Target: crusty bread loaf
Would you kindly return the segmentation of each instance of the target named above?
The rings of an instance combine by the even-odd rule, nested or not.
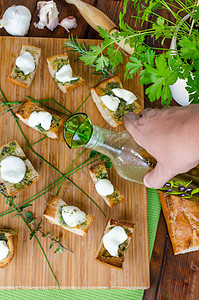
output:
[[[96,255],[96,260],[107,265],[118,269],[122,269],[127,249],[129,246],[132,235],[135,227],[135,223],[125,220],[118,220],[113,218],[109,220],[104,232],[103,236],[110,231],[113,227],[118,226],[119,226],[123,227],[125,231],[128,236],[127,240],[122,244],[119,247],[118,251],[120,255],[119,257],[115,256],[111,256],[111,255],[105,248],[103,244],[103,239],[102,239]]]
[[[193,202],[189,200],[179,198],[179,197],[161,192],[159,194],[160,200],[167,226],[173,249],[175,255],[189,252],[199,250],[199,204]]]
[[[24,162],[26,166],[26,172],[24,178],[18,183],[11,183],[7,181],[4,181],[1,177],[1,167],[0,170],[0,182],[2,182],[5,188],[8,195],[12,196],[24,189],[28,187],[35,182],[37,182],[40,178],[39,174],[36,171],[30,162],[25,155],[25,154],[19,145],[16,140],[14,140],[0,147],[0,162],[5,158],[9,156],[15,156],[21,158]]]
[[[44,129],[36,126],[34,127],[30,127],[32,128],[39,132],[44,134],[53,139],[57,138],[60,132],[63,127],[64,123],[65,120],[60,117],[60,116],[53,114],[52,115],[51,127],[47,130]],[[31,102],[31,100],[27,99],[27,100],[23,102],[16,114],[16,116],[28,126],[29,126],[28,121],[28,119],[32,113],[32,112],[36,111],[37,112],[42,111],[46,111],[35,104],[36,103]]]
[[[27,45],[23,44],[19,56],[25,52],[27,51],[28,52],[33,56],[35,64],[35,70],[29,74],[28,75],[24,75],[22,71],[17,70],[16,62],[13,69],[11,73],[8,77],[8,81],[13,83],[19,86],[24,88],[28,88],[31,84],[35,75],[38,65],[40,56],[41,54],[41,49],[32,45]]]
[[[88,214],[84,223],[73,227],[68,226],[63,224],[62,219],[61,210],[63,206],[67,206],[67,204],[58,196],[52,196],[49,200],[43,214],[44,217],[47,218],[50,223],[58,225],[64,228],[64,229],[72,232],[79,235],[84,236],[87,232],[91,226],[94,218],[94,216]]]
[[[5,268],[10,262],[13,258],[16,251],[17,243],[18,238],[16,232],[12,230],[8,229],[0,229],[0,240],[4,240],[6,243],[9,249],[9,252],[7,257],[2,260],[0,260],[0,268]]]
[[[110,126],[114,127],[118,127],[121,124],[123,124],[123,119],[125,114],[130,111],[136,113],[134,114],[139,114],[142,110],[142,108],[137,101],[135,101],[131,104],[127,105],[123,103],[123,104],[120,102],[119,106],[116,112],[112,111],[106,107],[106,106],[102,101],[100,97],[110,93],[113,88],[123,88],[122,84],[120,80],[117,76],[112,76],[102,81],[97,85],[95,87],[91,88],[91,92],[92,98],[102,116]]]
[[[73,82],[74,81],[70,82],[63,83],[59,82],[55,79],[55,75],[57,71],[61,68],[60,65],[60,61],[61,61],[63,65],[61,66],[69,64],[69,59],[67,54],[61,54],[57,55],[54,55],[47,58],[47,60],[49,71],[51,75],[54,79],[57,85],[63,93],[66,93],[73,89],[74,89],[84,84],[85,81],[79,75],[75,75],[73,76],[78,77],[78,80]]]
[[[108,179],[108,173],[105,165],[104,162],[100,162],[100,163],[94,165],[89,168],[89,171],[92,179],[95,185],[100,179]],[[114,191],[111,195],[105,196],[101,196],[107,204],[109,207],[113,207],[118,204],[122,202],[125,199],[123,195],[114,187]]]

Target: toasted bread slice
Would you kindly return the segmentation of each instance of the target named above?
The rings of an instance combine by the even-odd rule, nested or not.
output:
[[[9,252],[7,257],[2,260],[0,260],[0,268],[3,268],[7,266],[13,258],[16,251],[17,243],[18,238],[16,232],[12,230],[8,229],[0,229],[0,240],[4,240],[6,243],[9,249]]]
[[[127,240],[123,243],[119,245],[118,252],[119,256],[111,256],[111,255],[105,248],[103,244],[103,239],[102,239],[96,255],[96,260],[107,265],[118,269],[122,269],[127,249],[129,246],[132,235],[135,227],[135,223],[125,220],[119,220],[113,218],[109,220],[104,232],[104,235],[109,232],[112,228],[116,226],[120,226],[124,228],[125,231],[128,236]]]
[[[64,65],[70,64],[69,59],[67,54],[60,54],[58,55],[54,55],[47,58],[47,60],[49,71],[52,77],[54,78],[55,82],[63,93],[66,93],[73,89],[74,89],[84,84],[85,81],[79,76],[73,75],[79,79],[64,83],[62,83],[55,79],[55,75],[61,68]]]
[[[46,130],[40,126],[30,127],[41,133],[42,133],[53,139],[57,138],[60,132],[63,127],[65,120],[60,117],[60,116],[53,114],[52,115],[51,128],[50,126],[49,130]],[[38,112],[39,111],[46,111],[35,104],[36,103],[31,102],[31,100],[27,99],[22,104],[16,114],[16,116],[28,126],[29,126],[28,121],[28,120],[30,116],[34,111]]]
[[[32,45],[29,45],[23,44],[19,56],[25,52],[27,51],[28,52],[33,56],[35,64],[35,70],[27,75],[23,75],[25,74],[16,66],[16,62],[13,69],[11,73],[8,77],[8,81],[13,83],[19,86],[24,88],[28,88],[31,84],[35,75],[38,65],[40,56],[41,54],[41,49]]]
[[[92,98],[102,116],[110,126],[114,127],[118,127],[121,124],[123,124],[124,115],[128,112],[134,112],[135,114],[139,114],[142,110],[142,108],[137,101],[135,101],[131,104],[126,105],[126,101],[124,101],[121,97],[120,99],[120,103],[116,112],[112,111],[106,107],[106,105],[102,102],[101,97],[101,96],[113,94],[114,95],[111,91],[114,88],[123,88],[122,84],[120,80],[117,76],[113,76],[111,77],[106,79],[102,81],[97,85],[95,87],[91,88],[91,92]]]
[[[88,214],[84,223],[73,227],[68,226],[64,221],[62,217],[62,207],[68,205],[58,196],[52,196],[49,200],[43,214],[44,217],[47,218],[50,223],[58,225],[62,227],[67,230],[79,235],[84,236],[87,232],[91,226],[92,222],[93,222],[94,216]]]
[[[94,165],[89,168],[89,171],[92,179],[95,185],[100,179],[108,179],[108,173],[105,165],[104,162],[100,162],[100,163]],[[111,195],[105,196],[101,196],[107,204],[109,207],[113,207],[121,202],[125,199],[123,195],[114,187],[114,191]]]
[[[174,253],[176,255],[199,250],[199,203],[195,203],[189,199],[183,199],[179,197],[174,195],[170,195],[163,192],[159,191],[159,195],[160,201],[165,219],[167,224],[168,231],[171,241]]]
[[[5,158],[9,156],[15,156],[21,158],[24,162],[26,166],[26,172],[24,178],[18,183],[11,183],[7,181],[4,181],[1,177],[1,166],[0,169],[0,182],[2,182],[4,187],[6,191],[9,196],[12,196],[24,189],[28,187],[35,182],[37,182],[40,178],[39,174],[36,171],[30,162],[25,155],[23,151],[19,145],[16,140],[14,140],[0,147],[0,163]]]

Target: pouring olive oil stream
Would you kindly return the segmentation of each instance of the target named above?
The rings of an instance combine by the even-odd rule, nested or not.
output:
[[[63,132],[64,138],[66,143],[70,149],[75,149],[83,146],[87,148],[90,148],[107,156],[110,158],[117,172],[122,178],[141,184],[143,184],[143,177],[154,168],[157,162],[147,151],[137,144],[129,133],[125,131],[118,133],[103,129],[93,125],[88,117],[86,113],[77,113],[68,118],[64,125]],[[193,201],[199,203],[199,166],[186,173],[178,175],[168,182],[165,185],[161,190],[169,194],[175,195],[185,199],[188,199]]]

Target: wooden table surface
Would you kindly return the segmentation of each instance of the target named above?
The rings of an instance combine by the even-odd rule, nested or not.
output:
[[[174,256],[171,244],[162,212],[161,213],[156,238],[150,265],[151,281],[151,288],[145,291],[143,299],[181,299],[196,300],[199,296],[199,252],[194,252],[182,255]],[[0,19],[7,8],[13,4],[20,5],[24,5],[29,8],[32,14],[32,20],[28,36],[45,37],[66,37],[67,39],[68,33],[63,28],[59,26],[52,32],[47,29],[40,30],[35,28],[33,24],[38,21],[36,5],[38,1],[28,0],[0,0]],[[72,15],[76,17],[78,25],[75,29],[71,30],[72,33],[80,38],[89,39],[98,39],[100,38],[97,32],[92,29],[85,21],[77,10],[73,5],[66,4],[64,0],[55,0],[60,14],[60,20],[67,16]],[[123,2],[122,0],[84,0],[84,1],[93,5],[105,13],[118,25],[118,20],[119,12],[121,11]],[[125,19],[129,25],[133,25],[131,16],[134,12],[131,1],[129,1],[127,12]],[[151,104],[146,96],[145,101],[145,107],[160,107],[159,103]],[[8,35],[4,29],[0,29],[0,36]]]

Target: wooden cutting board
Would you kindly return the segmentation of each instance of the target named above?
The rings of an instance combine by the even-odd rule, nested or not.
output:
[[[95,216],[94,223],[85,237],[81,237],[66,231],[60,227],[50,224],[46,219],[41,217],[50,195],[56,192],[56,188],[35,201],[29,210],[36,218],[37,223],[42,218],[42,227],[45,232],[49,231],[53,237],[61,236],[63,245],[74,251],[73,255],[68,252],[54,254],[55,247],[49,250],[50,241],[46,238],[42,238],[40,234],[37,235],[48,257],[61,288],[149,288],[149,283],[148,223],[147,216],[147,196],[145,187],[122,179],[116,173],[113,167],[110,171],[110,177],[112,182],[124,195],[127,200],[112,209],[108,207],[96,192],[92,181],[89,176],[88,168],[84,168],[70,178],[91,196],[107,215],[107,220],[94,204],[82,193],[65,180],[59,194],[67,203],[77,206],[84,211]],[[69,56],[74,73],[82,76],[86,80],[86,84],[65,95],[58,89],[47,68],[46,57],[64,52],[63,48],[65,39],[34,38],[0,37],[0,86],[8,101],[24,100],[26,95],[39,99],[53,98],[72,112],[76,110],[90,92],[90,88],[96,84],[101,76],[92,74],[93,70],[86,68],[81,61],[75,61],[79,54],[70,52]],[[13,261],[4,269],[0,269],[1,282],[0,288],[56,288],[56,284],[49,270],[43,255],[36,241],[29,239],[29,231],[19,217],[13,219],[14,213],[0,218],[0,228],[12,228],[18,232],[18,247]],[[134,234],[125,260],[124,267],[122,271],[111,268],[99,263],[94,259],[107,222],[110,217],[133,221],[136,225]],[[8,82],[7,78],[18,55],[23,43],[41,47],[42,51],[38,69],[31,87],[26,90]],[[35,151],[64,173],[75,158],[83,149],[69,150],[65,143],[61,134],[58,140],[47,139],[34,146]],[[17,195],[16,203],[19,203],[31,196],[59,178],[61,176],[53,170],[31,152],[30,148],[24,148],[25,153],[41,176],[39,181]],[[27,146],[13,118],[8,113],[0,115],[0,125],[1,131],[0,146],[16,138],[22,147]],[[111,129],[104,120],[90,97],[80,110],[88,114],[94,124],[104,128]],[[141,87],[138,76],[124,82],[124,87],[134,92],[143,106],[143,87]],[[37,141],[43,136],[20,122],[21,127],[30,144]],[[0,213],[9,208],[2,196]],[[86,45],[97,45],[101,41],[93,40],[85,40]],[[89,156],[89,150],[78,162],[82,162]],[[123,81],[124,69],[117,74]],[[48,102],[50,106],[55,107],[54,103]],[[1,113],[4,108],[0,108]],[[125,129],[120,127],[120,131]]]

